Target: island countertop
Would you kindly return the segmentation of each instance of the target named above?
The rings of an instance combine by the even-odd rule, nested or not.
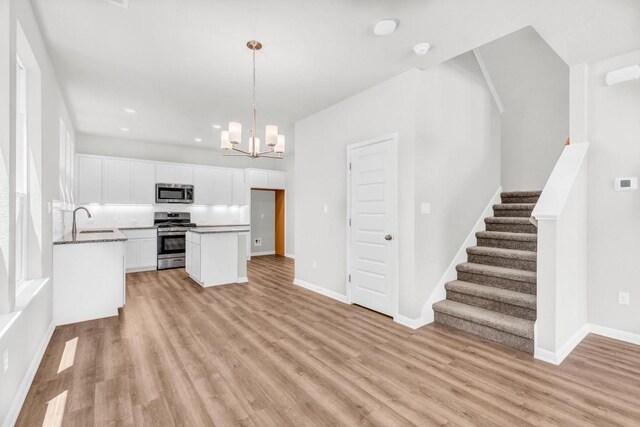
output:
[[[125,241],[129,239],[117,228],[102,228],[94,230],[86,229],[79,230],[75,236],[70,233],[65,234],[63,237],[53,242],[54,245],[89,243],[103,243]]]
[[[201,234],[226,233],[243,232],[250,232],[250,225],[227,225],[225,226],[214,226],[194,227],[189,229],[189,231],[194,233]]]

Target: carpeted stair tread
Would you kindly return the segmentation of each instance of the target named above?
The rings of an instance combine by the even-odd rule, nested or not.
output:
[[[466,253],[477,255],[492,257],[523,260],[535,262],[537,259],[537,253],[532,251],[527,251],[512,249],[498,248],[482,246],[473,246],[466,249]]]
[[[504,191],[506,192],[501,192],[501,198],[512,198],[525,197],[523,198],[532,197],[540,197],[542,191]]]
[[[492,223],[504,224],[523,225],[530,225],[530,219],[526,217],[488,217],[484,219],[485,224]]]
[[[516,269],[495,266],[472,263],[463,263],[456,266],[456,271],[472,274],[495,277],[510,280],[535,284],[536,282],[536,273],[534,272]]]
[[[433,307],[434,311],[482,325],[514,335],[529,339],[533,339],[534,335],[534,321],[523,319],[460,303],[448,300],[444,300],[434,304]]]
[[[474,283],[458,280],[445,283],[445,290],[465,294],[500,302],[534,310],[536,309],[536,296],[529,294]]]
[[[535,203],[503,203],[501,204],[497,204],[493,205],[494,212],[496,210],[533,210],[535,206]]]
[[[476,237],[485,239],[504,240],[510,240],[532,242],[537,242],[537,234],[531,233],[520,233],[508,232],[486,231],[481,231],[476,233]]]

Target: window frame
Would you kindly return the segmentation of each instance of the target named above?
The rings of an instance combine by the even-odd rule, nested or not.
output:
[[[15,180],[16,184],[15,199],[16,203],[15,210],[16,231],[15,248],[15,282],[16,296],[20,293],[27,284],[28,238],[29,196],[29,173],[28,150],[28,81],[27,70],[20,58],[16,55],[16,130],[15,134],[16,152]],[[20,238],[18,239],[18,228]]]

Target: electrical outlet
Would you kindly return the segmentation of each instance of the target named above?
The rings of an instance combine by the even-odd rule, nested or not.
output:
[[[317,268],[317,263],[314,259],[312,264],[314,269]]]
[[[9,353],[8,349],[4,349],[2,354],[3,366],[3,373],[5,373],[8,371],[9,367]]]
[[[262,244],[262,238],[255,238],[254,241],[254,246],[261,246]]]
[[[429,203],[421,203],[421,214],[430,214],[431,212],[431,204]]]
[[[622,305],[629,305],[630,303],[630,296],[628,292],[619,292],[618,297],[618,303]]]

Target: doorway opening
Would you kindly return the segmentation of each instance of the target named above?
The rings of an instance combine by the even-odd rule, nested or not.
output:
[[[251,229],[251,256],[274,255],[285,256],[285,190],[280,190],[251,188],[251,211],[250,215]]]

